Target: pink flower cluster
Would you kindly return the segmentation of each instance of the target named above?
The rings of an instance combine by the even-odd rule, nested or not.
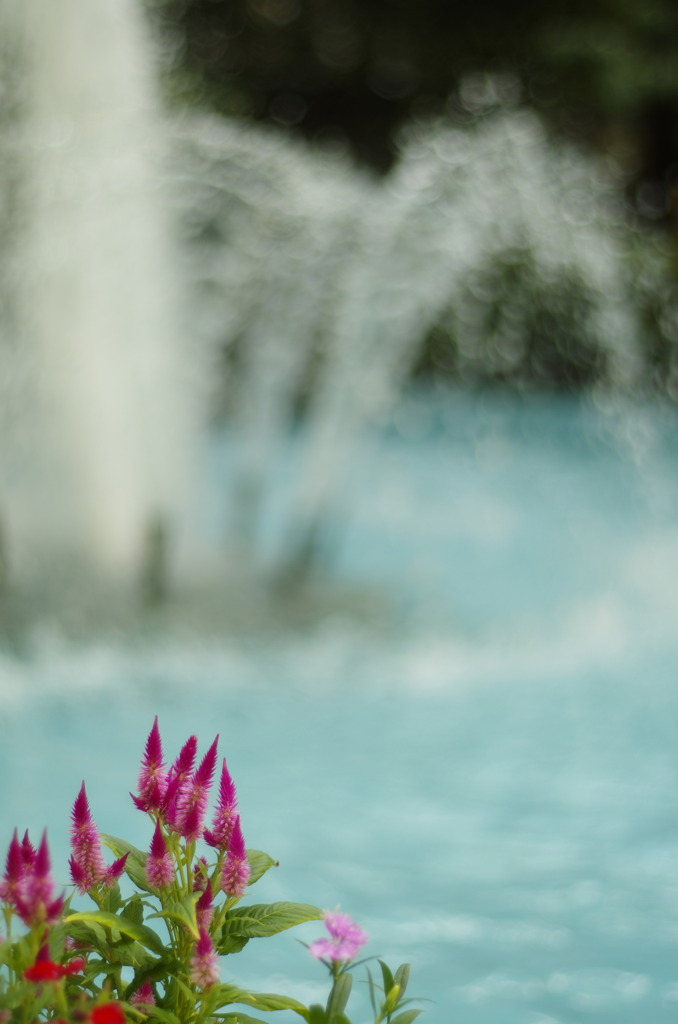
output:
[[[122,875],[127,858],[127,853],[116,860],[110,867],[105,864],[102,853],[100,836],[96,825],[92,817],[83,780],[82,785],[72,810],[71,843],[72,854],[69,862],[72,879],[81,895],[98,886],[110,887]]]
[[[175,871],[171,849],[175,836],[192,845],[201,837],[217,852],[220,864],[219,887],[229,898],[239,898],[244,894],[249,880],[250,870],[237,807],[236,789],[226,764],[223,759],[217,802],[210,828],[205,826],[210,791],[216,769],[218,735],[196,768],[197,740],[193,735],[184,744],[175,760],[167,770],[156,716],[145,746],[138,782],[138,793],[131,796],[137,808],[149,814],[156,823],[146,863],[146,879],[151,888],[162,889],[175,883]],[[213,916],[213,893],[204,858],[200,858],[194,866],[193,887],[200,895],[196,904],[196,915],[199,934],[190,963],[190,976],[193,983],[202,989],[218,982],[218,957],[208,930]]]
[[[29,927],[39,924],[54,924],[60,917],[64,904],[64,895],[55,897],[46,834],[44,832],[40,845],[37,849],[31,844],[27,831],[20,843],[15,829],[7,854],[5,872],[0,881],[0,899],[12,907],[24,923]]]
[[[192,983],[201,988],[206,988],[218,982],[219,978],[218,957],[209,934],[205,929],[200,928],[200,936],[195,945],[195,950],[190,962],[190,976]]]
[[[152,815],[156,824],[147,862],[147,880],[152,888],[162,888],[171,884],[174,872],[166,835],[177,834],[190,844],[202,838],[224,856],[219,886],[229,897],[239,897],[244,894],[249,878],[249,866],[238,813],[235,786],[223,759],[218,799],[210,829],[205,827],[205,818],[217,760],[218,735],[196,769],[197,740],[195,736],[189,737],[170,768],[166,771],[157,715],[145,746],[138,783],[138,794],[131,797],[138,808]]]
[[[320,938],[314,941],[309,947],[310,954],[319,959],[335,961],[347,961],[353,959],[368,939],[367,934],[347,915],[337,912],[325,911],[324,916],[324,923],[331,938]]]

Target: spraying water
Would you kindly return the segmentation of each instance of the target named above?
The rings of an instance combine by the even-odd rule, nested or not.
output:
[[[1,9],[3,32],[16,64],[15,116],[12,158],[16,179],[11,264],[16,287],[2,345],[3,385],[8,394],[3,435],[4,512],[14,566],[19,576],[47,551],[57,551],[114,579],[137,573],[147,533],[177,527],[189,490],[188,481],[198,418],[188,356],[180,351],[170,228],[163,193],[166,156],[149,46],[138,5],[131,0],[24,4],[6,0]]]
[[[359,445],[363,447],[386,423],[431,330],[442,330],[451,340],[459,374],[509,380],[529,367],[531,375],[548,380],[549,362],[564,365],[566,372],[620,391],[636,386],[647,373],[647,307],[653,303],[662,309],[661,328],[670,340],[677,328],[675,289],[652,246],[642,249],[628,219],[618,181],[593,157],[551,143],[536,117],[520,109],[494,111],[463,129],[442,122],[412,129],[403,143],[400,163],[384,182],[367,179],[341,159],[296,147],[280,136],[213,121],[184,123],[177,135],[182,167],[183,222],[191,227],[186,249],[206,335],[216,347],[225,333],[240,356],[231,369],[237,388],[236,412],[228,419],[240,460],[241,493],[250,531],[264,505],[300,395],[305,391],[305,415],[295,460],[287,469],[289,498],[280,558],[302,563],[317,556],[325,531],[352,492],[351,471]]]
[[[384,182],[373,180],[336,154],[309,149],[282,136],[211,118],[179,117],[167,133],[155,87],[152,55],[139,8],[133,1],[23,5],[3,0],[7,68],[14,62],[13,109],[3,114],[9,159],[3,190],[12,246],[3,256],[3,282],[8,298],[3,337],[5,428],[3,432],[4,516],[18,575],[49,549],[94,567],[109,578],[134,574],[145,554],[157,566],[163,561],[167,530],[190,533],[203,424],[210,407],[202,378],[211,375],[213,402],[226,383],[232,456],[229,483],[235,536],[259,553],[270,502],[277,507],[278,563],[313,562],[327,524],[347,501],[356,451],[385,424],[430,331],[442,328],[453,340],[458,370],[507,377],[576,337],[610,386],[628,388],[644,376],[643,303],[664,301],[656,282],[643,289],[618,185],[590,157],[552,145],[535,117],[517,108],[495,112],[463,129],[440,123],[413,129],[403,141],[400,163]],[[678,335],[675,303],[659,317],[668,338]],[[285,465],[285,499],[279,501],[277,477]],[[289,452],[290,433],[299,420],[294,453]],[[199,562],[187,541],[185,564]]]

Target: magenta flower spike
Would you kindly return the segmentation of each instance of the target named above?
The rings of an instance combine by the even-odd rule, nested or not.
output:
[[[250,874],[250,869],[240,823],[240,816],[236,814],[229,842],[227,858],[223,865],[220,882],[220,887],[228,897],[240,897],[245,894]]]
[[[34,863],[37,856],[38,852],[29,838],[28,827],[24,834],[24,838],[22,841],[22,857],[27,867]]]
[[[131,794],[135,805],[141,810],[146,812],[160,809],[163,805],[167,787],[167,776],[165,772],[161,739],[156,714],[153,725],[147,740],[144,755],[142,760],[138,783],[139,795],[135,796]]]
[[[83,894],[99,883],[110,887],[123,872],[128,854],[126,854],[107,867],[103,859],[99,832],[91,815],[84,780],[72,810],[71,843],[72,854],[70,861],[71,877],[79,892]]]
[[[218,800],[212,822],[212,828],[204,830],[203,837],[210,846],[224,850],[228,847],[237,811],[237,799],[235,786],[224,759],[222,765]]]
[[[331,938],[320,938],[314,941],[309,947],[310,954],[319,959],[328,959],[334,961],[353,959],[361,948],[368,940],[366,933],[346,915],[338,912],[325,911],[324,916],[324,924]]]
[[[183,790],[177,800],[171,823],[171,827],[178,832],[189,842],[194,842],[202,835],[204,826],[204,819],[207,808],[209,792],[216,766],[218,738],[217,736],[193,775],[189,783]]]
[[[193,984],[202,989],[217,983],[219,979],[218,958],[210,937],[206,930],[201,929],[199,938],[196,943],[194,953],[190,961],[190,978]]]
[[[146,864],[146,875],[149,886],[158,889],[169,886],[174,879],[174,869],[164,836],[159,822],[157,822]]]
[[[136,991],[129,1000],[131,1004],[154,1005],[156,1002],[154,994],[149,980],[147,979]]]
[[[213,918],[214,910],[212,903],[213,899],[211,885],[207,884],[196,904],[196,917],[199,930],[207,930]]]
[[[72,809],[71,843],[72,855],[70,863],[72,880],[82,895],[96,884],[103,880],[106,872],[106,866],[103,860],[99,833],[92,817],[86,793],[84,780]]]
[[[8,850],[6,858],[5,872],[0,882],[0,899],[12,905],[14,904],[14,899],[17,887],[25,871],[25,865],[22,850],[22,844],[18,841],[18,832],[15,828]]]
[[[104,885],[108,887],[112,885],[120,878],[124,871],[127,859],[129,854],[126,853],[115,860],[106,870],[103,880]]]
[[[14,893],[14,906],[22,921],[29,927],[41,923],[54,924],[58,920],[64,905],[63,896],[54,898],[49,851],[45,831],[40,845],[31,864],[26,867]]]
[[[167,782],[162,809],[167,824],[176,831],[179,831],[180,811],[182,800],[190,784],[190,779],[197,751],[197,737],[192,734],[183,746],[177,758],[171,767],[167,777]]]
[[[185,743],[170,770],[170,777],[171,783],[180,785],[186,781],[191,775],[197,752],[198,741],[196,736],[192,735]]]

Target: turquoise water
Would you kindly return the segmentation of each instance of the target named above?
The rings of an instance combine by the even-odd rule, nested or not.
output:
[[[392,620],[378,629],[338,614],[295,634],[155,642],[148,647],[92,642],[73,648],[47,623],[35,632],[31,657],[0,660],[2,807],[0,841],[7,842],[13,826],[49,829],[57,876],[65,880],[67,816],[83,776],[99,827],[145,846],[151,836],[129,799],[146,735],[156,712],[170,753],[193,731],[205,749],[216,731],[238,786],[246,841],[277,856],[281,866],[259,883],[258,899],[301,899],[350,912],[372,936],[366,952],[412,962],[412,993],[430,997],[423,1019],[432,1024],[627,1024],[674,1020],[678,1009],[678,638],[678,437],[673,410],[639,406],[610,410],[568,402],[457,396],[404,405],[372,462],[358,463],[344,532],[337,538],[335,574],[342,580],[380,586],[393,600]],[[289,932],[224,962],[224,978],[317,1000],[323,991],[323,974]],[[298,933],[307,940],[318,930],[309,925]]]

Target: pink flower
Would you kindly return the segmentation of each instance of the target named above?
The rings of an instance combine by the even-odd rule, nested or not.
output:
[[[244,894],[249,880],[250,870],[244,841],[241,828],[239,815],[235,815],[233,827],[229,842],[227,858],[223,866],[220,881],[220,887],[229,897],[240,897]]]
[[[217,736],[188,784],[184,785],[178,794],[172,808],[172,817],[167,819],[171,828],[176,831],[189,842],[194,842],[203,834],[204,818],[207,808],[209,791],[216,765],[218,737]]]
[[[325,911],[324,916],[325,925],[331,937],[317,939],[309,947],[310,954],[319,959],[329,959],[335,961],[353,959],[368,939],[366,933],[346,915],[338,912]]]
[[[196,917],[199,930],[207,930],[213,918],[214,910],[212,904],[213,898],[211,885],[207,884],[206,888],[202,892],[200,897],[196,903]]]
[[[174,879],[174,869],[164,836],[159,822],[157,822],[146,864],[146,875],[149,885],[153,888],[159,889],[169,885]]]
[[[153,725],[147,740],[138,781],[139,797],[131,795],[135,805],[142,811],[158,810],[162,807],[167,787],[167,777],[164,771],[164,766],[162,746],[158,725],[158,719],[156,714]]]
[[[103,859],[99,833],[91,814],[83,781],[80,791],[74,803],[72,812],[71,843],[72,855],[69,861],[72,879],[81,895],[99,883],[109,887],[122,875],[128,855],[126,853],[108,868]]]
[[[219,978],[218,957],[207,930],[201,929],[199,938],[195,947],[195,952],[190,961],[190,980],[199,988],[206,988],[218,982]]]
[[[136,1004],[155,1005],[156,1002],[154,994],[149,980],[147,979],[136,991],[129,1000],[131,1004]]]
[[[16,891],[20,881],[24,874],[26,869],[22,845],[18,839],[17,829],[15,829],[7,852],[5,872],[0,882],[0,899],[13,905]]]
[[[183,746],[177,758],[171,767],[167,777],[167,784],[162,809],[167,824],[176,831],[179,831],[180,809],[183,797],[190,784],[190,780],[197,751],[197,737],[192,734]]]
[[[237,800],[235,786],[224,759],[222,765],[220,783],[219,796],[212,823],[211,829],[205,829],[203,836],[208,845],[222,849],[227,849],[232,831],[237,810]]]
[[[23,843],[19,845],[16,829],[7,856],[7,868],[2,884],[2,898],[11,905],[24,923],[29,927],[41,923],[54,924],[59,918],[63,909],[64,901],[63,896],[55,898],[46,833],[44,833],[40,846],[36,852],[25,833]]]

